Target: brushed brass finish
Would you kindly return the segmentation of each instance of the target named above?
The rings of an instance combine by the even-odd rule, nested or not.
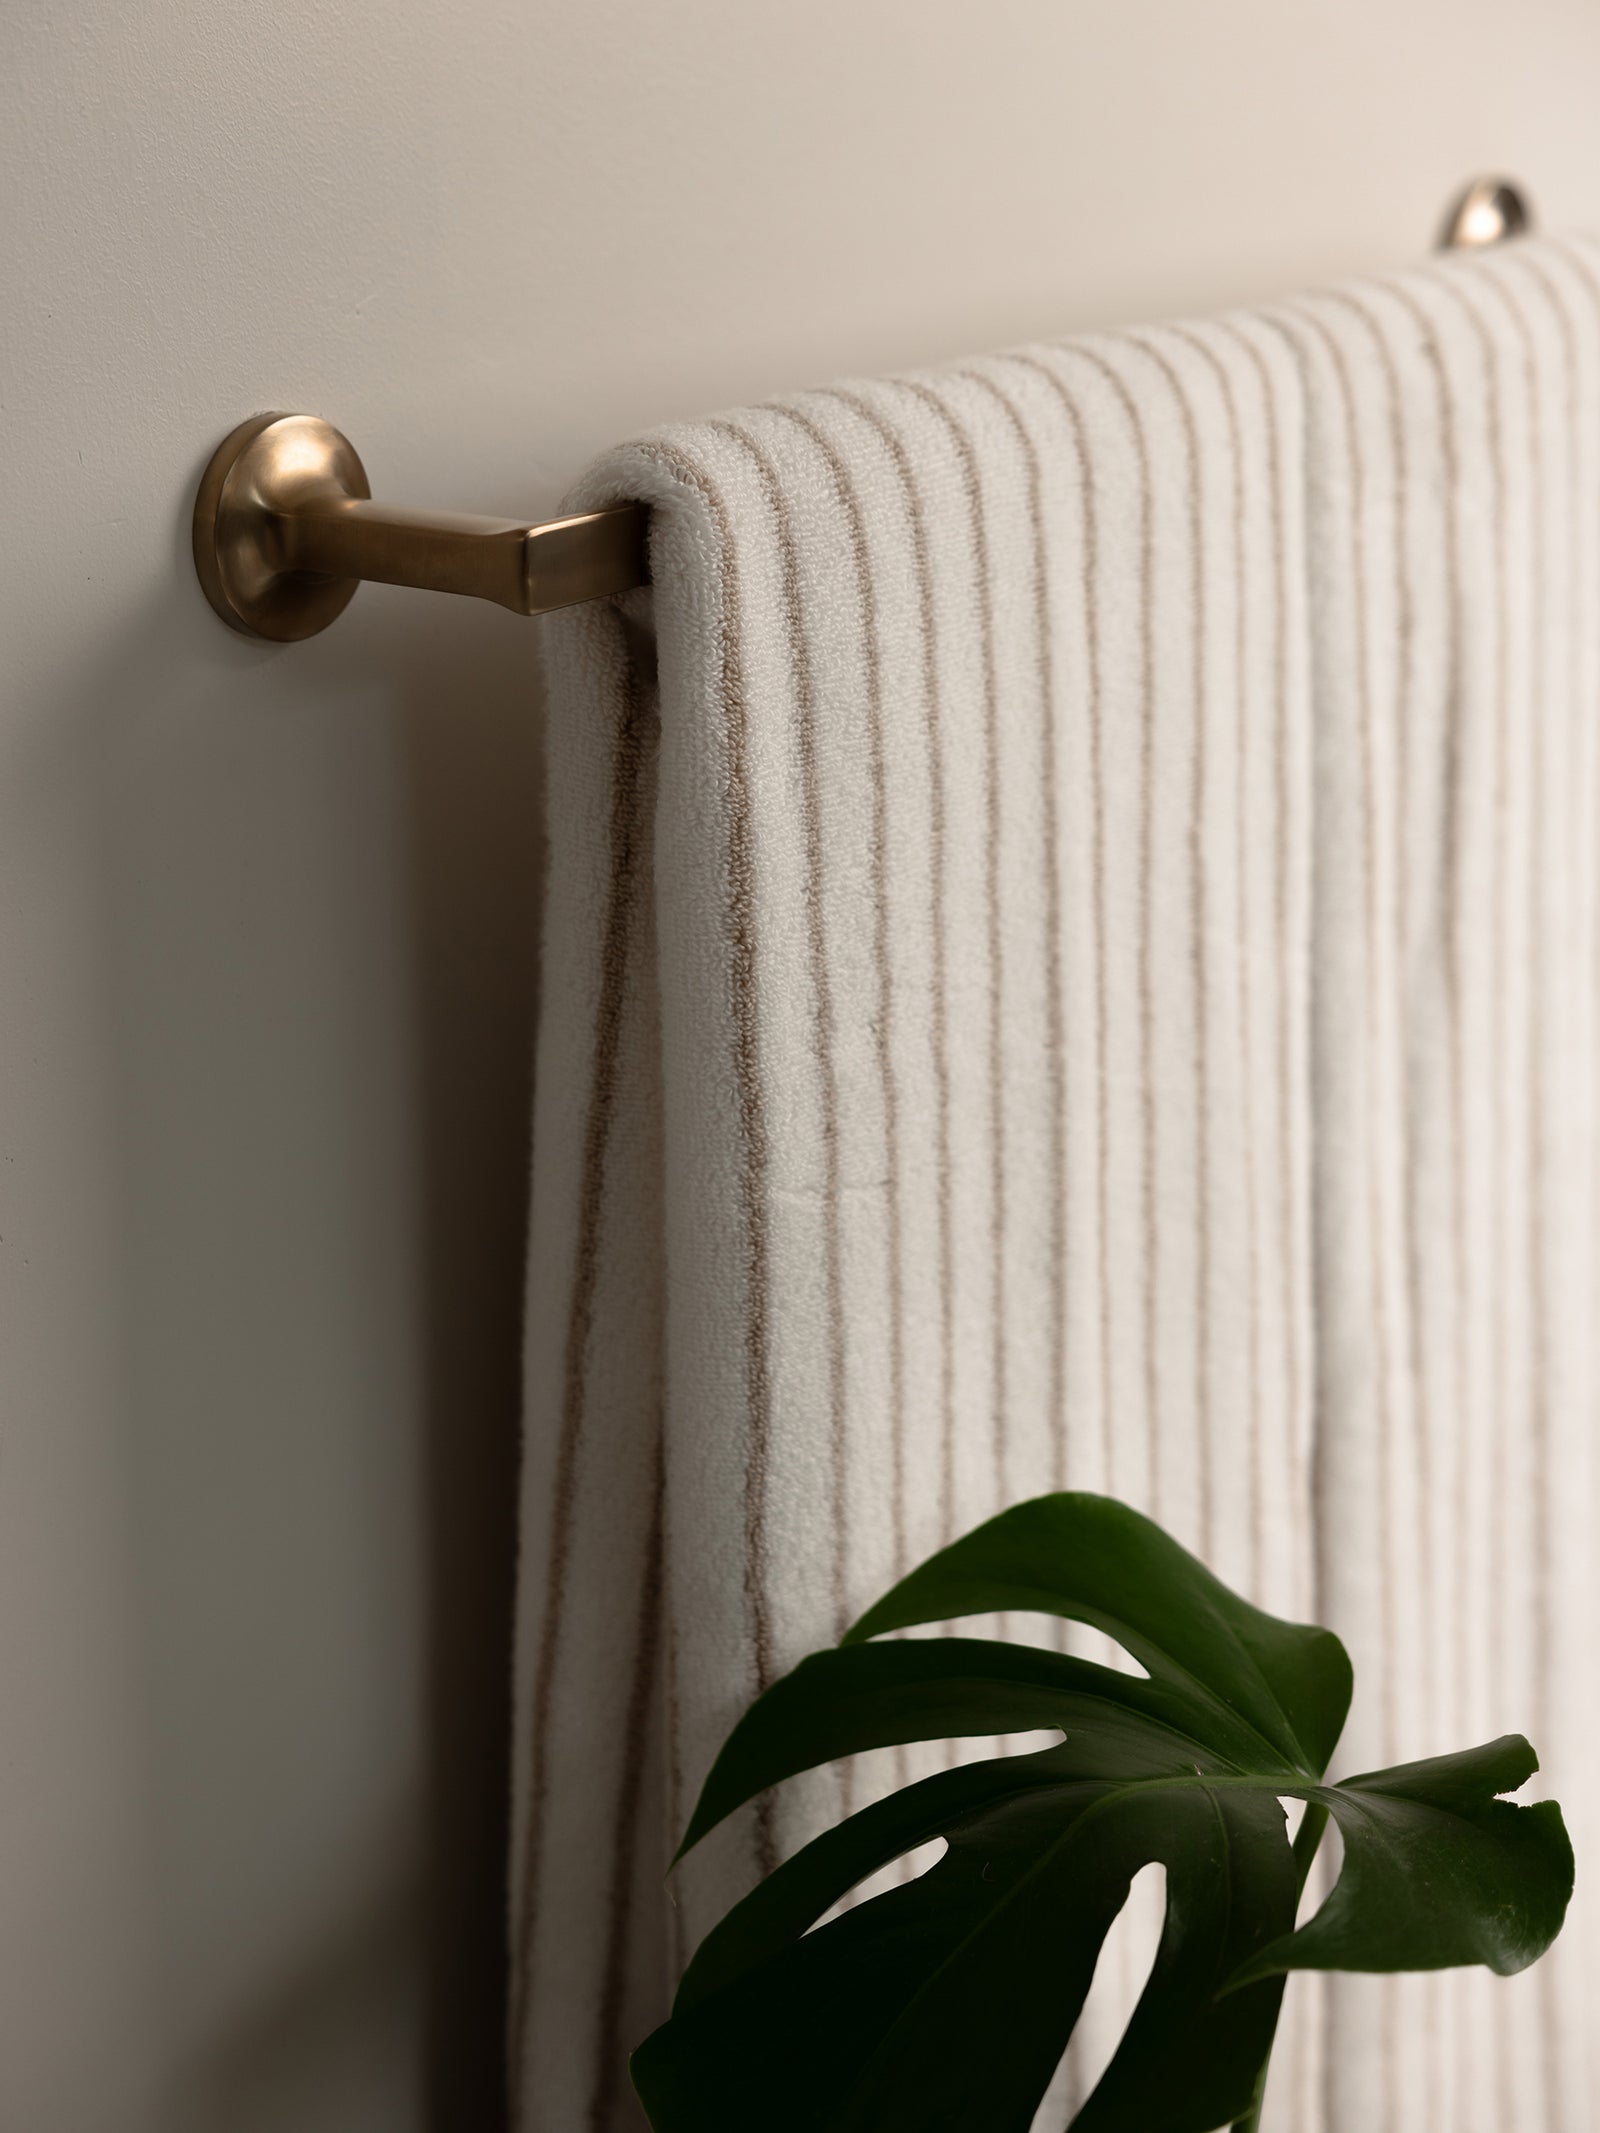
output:
[[[1471,181],[1450,207],[1439,238],[1439,249],[1470,249],[1487,247],[1530,232],[1534,223],[1531,209],[1522,190],[1509,180],[1487,174]]]
[[[349,441],[324,421],[305,415],[264,414],[239,425],[218,448],[201,481],[194,514],[194,555],[199,578],[213,607],[231,627],[253,636],[290,642],[318,633],[339,615],[362,579],[488,599],[519,614],[534,615],[630,589],[647,581],[645,506],[630,504],[543,523],[410,511],[372,502],[364,469]]]
[[[311,575],[290,562],[288,548],[292,519],[307,503],[327,497],[365,499],[371,494],[359,457],[340,434],[314,418],[263,413],[239,425],[223,440],[206,469],[197,494],[193,526],[194,558],[203,589],[221,619],[244,634],[288,642],[316,634],[336,618],[356,591],[357,576]]]

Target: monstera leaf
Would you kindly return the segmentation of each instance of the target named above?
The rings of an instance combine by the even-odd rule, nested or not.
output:
[[[868,1613],[839,1648],[809,1657],[754,1704],[727,1741],[702,1791],[683,1849],[769,1785],[839,1757],[897,1743],[1059,1728],[1059,1745],[942,1772],[857,1813],[783,1863],[706,1938],[684,1978],[671,2017],[633,2056],[634,2085],[659,2133],[1027,2133],[1085,2001],[1101,1945],[1137,1871],[1155,1861],[1166,1870],[1165,1925],[1149,1982],[1105,2076],[1073,2121],[1073,2133],[1204,2133],[1254,2114],[1289,1969],[1390,1970],[1481,1963],[1507,1974],[1537,1959],[1558,1932],[1572,1885],[1572,1855],[1557,1806],[1505,1803],[1538,1765],[1521,1738],[1331,1785],[1321,1782],[1349,1707],[1350,1662],[1330,1632],[1279,1621],[1238,1598],[1150,1521],[1104,1497],[1064,1493],[1015,1507],[929,1560]],[[968,1637],[871,1642],[890,1630],[1006,1610],[1051,1613],[1107,1631],[1146,1671],[1145,1679],[1035,1648]],[[837,1900],[877,1869],[935,1837],[948,1847],[933,1869],[817,1928]],[[1300,1931],[1294,1919],[1306,1868],[1328,1814],[1340,1825],[1346,1857],[1331,1896]],[[1297,1845],[1288,1841],[1284,1799],[1308,1802]]]

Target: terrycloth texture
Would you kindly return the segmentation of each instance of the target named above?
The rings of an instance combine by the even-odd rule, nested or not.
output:
[[[1491,256],[1309,302],[1287,314],[1305,379],[1315,718],[1313,1076],[1319,1573],[1326,1616],[1351,1645],[1358,1697],[1340,1768],[1375,1767],[1516,1729],[1530,1735],[1574,1831],[1580,1887],[1564,1938],[1542,1966],[1507,1985],[1478,1971],[1331,1985],[1328,2126],[1568,2133],[1600,2124],[1600,2065],[1591,2055],[1600,1987],[1600,1911],[1590,1895],[1600,1835],[1588,1779],[1600,1747],[1599,1607],[1590,1562],[1600,1529],[1596,1482],[1597,969],[1596,874],[1600,693],[1600,257],[1592,247],[1521,243]]]
[[[662,1871],[716,1745],[755,1689],[838,1631],[900,1571],[1001,1505],[1059,1485],[1106,1489],[1145,1508],[1263,1605],[1340,1628],[1359,1669],[1347,1770],[1526,1728],[1573,1800],[1595,1744],[1592,1419],[1597,1080],[1594,730],[1600,692],[1600,284],[1589,252],[1533,243],[1271,311],[1035,350],[679,427],[613,455],[574,501],[650,500],[654,593],[551,625],[550,864],[535,1141],[513,1897],[512,2070],[525,2133],[637,2127],[624,2054],[660,2017],[693,1942],[762,1867],[934,1750],[802,1781],[711,1839],[662,1892]],[[1558,1957],[1520,1981],[1291,1982],[1268,2122],[1303,2133],[1582,2129],[1592,2123],[1586,2011],[1600,1977],[1581,1902]],[[1062,2126],[1083,2085],[1069,2064],[1038,2124]]]

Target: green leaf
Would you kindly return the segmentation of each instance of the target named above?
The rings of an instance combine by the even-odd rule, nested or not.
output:
[[[1001,1514],[935,1555],[898,1585],[848,1632],[851,1643],[898,1628],[1004,1611],[1043,1612],[1098,1627],[1120,1644],[1157,1680],[1183,1686],[1225,1705],[1297,1768],[1318,1776],[1326,1769],[1347,1716],[1352,1684],[1350,1661],[1338,1639],[1322,1628],[1285,1623],[1239,1598],[1149,1519],[1112,1499],[1082,1492],[1036,1498]]]
[[[1242,2108],[1274,2031],[1281,1980],[1220,1996],[1225,1982],[1265,1935],[1293,1924],[1295,1881],[1278,1801],[1268,1793],[1213,1792],[1192,1779],[1169,1789],[1076,1781],[1023,1784],[950,1828],[948,1854],[930,1873],[769,1954],[771,1939],[747,1918],[736,1930],[740,1948],[710,1947],[687,1976],[675,2017],[634,2055],[634,2081],[655,2126],[673,2133],[760,2125],[779,2133],[826,2127],[841,2133],[980,2128],[1027,2131],[1087,1994],[1099,1949],[1137,1871],[1155,1859],[1168,1867],[1169,1918],[1151,1986],[1082,2127],[1167,2124],[1200,2133]],[[792,1860],[814,1901],[838,1882],[817,1874],[822,1839]],[[1147,2041],[1165,2036],[1184,2061],[1180,2099]],[[923,1782],[933,1791],[977,1774],[960,1770]],[[767,1903],[783,1868],[756,1895]],[[1164,2098],[1178,2115],[1158,2117]]]
[[[1224,1705],[1180,1680],[1146,1680],[1041,1649],[980,1639],[929,1639],[872,1645],[853,1645],[813,1655],[772,1686],[736,1725],[705,1783],[679,1856],[745,1801],[791,1775],[856,1752],[911,1741],[994,1735],[1059,1726],[1070,1740],[1085,1739],[1096,1764],[1126,1748],[1126,1775],[1150,1775],[1159,1769],[1269,1767],[1291,1780],[1305,1768],[1283,1756]]]
[[[1240,1970],[1236,1984],[1290,1968],[1386,1972],[1481,1964],[1504,1976],[1522,1970],[1543,1954],[1560,1930],[1575,1878],[1572,1850],[1558,1806],[1549,1802],[1517,1807],[1498,1796],[1523,1785],[1539,1767],[1532,1749],[1521,1736],[1506,1736],[1486,1746],[1351,1779],[1307,1793],[1327,1806],[1344,1837],[1344,1863],[1334,1890],[1303,1929],[1264,1949]]]
[[[1328,1632],[1278,1621],[1236,1597],[1149,1521],[1103,1498],[1052,1496],[1008,1512],[925,1564],[868,1614],[841,1649],[812,1656],[765,1693],[735,1728],[706,1782],[684,1848],[750,1798],[801,1770],[889,1743],[1058,1728],[1056,1746],[935,1774],[859,1812],[785,1862],[706,1938],[683,1980],[671,2019],[634,2054],[634,2082],[658,2133],[1025,2133],[1083,2006],[1103,1941],[1141,1868],[1159,1862],[1167,1877],[1166,1921],[1150,1978],[1111,2066],[1074,2121],[1075,2133],[1206,2133],[1249,2112],[1270,2048],[1286,1971],[1304,1967],[1400,1968],[1475,1961],[1514,1970],[1540,1953],[1559,1927],[1571,1885],[1571,1854],[1555,1807],[1516,1808],[1498,1797],[1532,1774],[1532,1751],[1517,1741],[1330,1786],[1320,1781],[1349,1702],[1349,1662]],[[1144,1679],[1049,1652],[972,1637],[866,1643],[881,1630],[1022,1608],[1053,1613],[1107,1630],[1148,1670]],[[1294,1930],[1300,1876],[1280,1800],[1293,1795],[1328,1809],[1345,1833],[1345,1870],[1316,1919]],[[935,1837],[947,1848],[931,1871],[823,1925],[817,1924],[862,1879]]]

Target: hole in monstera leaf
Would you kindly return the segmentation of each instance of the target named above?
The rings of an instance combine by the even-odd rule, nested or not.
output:
[[[1304,1925],[1326,1900],[1339,1876],[1344,1860],[1344,1842],[1338,1823],[1330,1817],[1324,1831],[1308,1878],[1299,1898],[1296,1921],[1297,1927]],[[1298,1825],[1298,1817],[1291,1822],[1291,1836]]]
[[[1016,1611],[1001,1615],[972,1616],[949,1622],[915,1625],[889,1634],[906,1639],[931,1639],[951,1636],[989,1638],[1061,1652],[1128,1676],[1149,1679],[1148,1670],[1123,1646],[1106,1633],[1052,1614]]]
[[[929,1871],[945,1856],[949,1846],[943,1838],[937,1838],[894,1860],[855,1887],[809,1930],[813,1931],[862,1903],[912,1881]]]
[[[1064,1736],[1058,1728],[1044,1728],[1002,1736],[977,1736],[910,1744],[903,1750],[875,1750],[831,1766],[843,1793],[847,1785],[849,1806],[856,1809],[939,1770],[997,1759],[1033,1754],[1058,1745]],[[942,1857],[947,1845],[939,1838],[892,1861],[852,1889],[819,1923],[836,1917],[879,1894],[918,1878]]]
[[[1074,1622],[1058,1623],[1054,1626],[1062,1633],[1055,1648],[1062,1649],[1070,1656],[1104,1666],[1114,1672],[1142,1679],[1150,1679],[1148,1670],[1123,1646],[1107,1634]],[[1020,1618],[1032,1622],[1033,1617]]]
[[[1064,1736],[1059,1728],[1049,1728],[996,1736],[975,1736],[956,1739],[944,1745],[944,1751],[932,1767],[967,1765],[996,1758],[1032,1754],[1059,1744]]]
[[[1151,1863],[1133,1877],[1127,1900],[1102,1945],[1090,1990],[1070,2044],[1033,2121],[1032,2133],[1059,2133],[1092,2092],[1110,2062],[1153,1967],[1163,1925],[1166,1903],[1166,1870]]]

